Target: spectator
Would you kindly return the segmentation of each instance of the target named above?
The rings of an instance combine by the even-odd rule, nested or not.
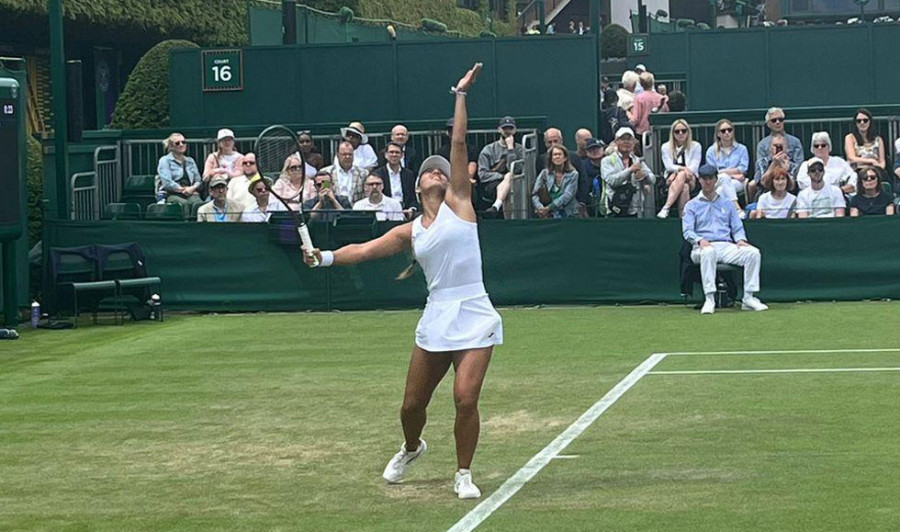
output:
[[[368,143],[368,137],[365,133],[365,127],[359,122],[352,122],[346,127],[341,129],[341,135],[343,140],[350,143],[354,151],[354,159],[356,166],[369,172],[378,165],[378,159],[373,149]],[[338,157],[336,156],[332,166],[339,166]],[[360,181],[360,188],[362,185],[362,181]]]
[[[316,171],[325,165],[324,157],[317,151],[310,133],[306,131],[302,131],[298,135],[299,152],[301,153],[306,164],[312,167],[314,171],[306,173],[313,176]]]
[[[591,192],[591,197],[589,202],[593,207],[595,216],[599,210],[600,201],[603,195],[603,181],[601,175],[602,160],[604,156],[604,144],[598,139],[591,138],[587,140],[585,144],[585,150],[586,156],[584,160],[585,178],[589,184]]]
[[[585,167],[587,156],[585,146],[587,141],[593,137],[592,132],[585,128],[579,128],[575,134],[575,139],[576,151],[570,154],[572,164],[579,173],[578,191],[576,197],[579,204],[579,210],[582,216],[587,216],[587,206],[590,202],[590,192],[592,184],[592,178],[587,177]]]
[[[621,83],[621,87],[616,92],[618,99],[618,106],[626,112],[629,122],[634,123],[633,108],[636,88],[639,84],[639,75],[633,71],[628,70],[623,73]]]
[[[706,163],[715,166],[719,173],[718,187],[730,186],[732,193],[721,193],[727,198],[735,197],[745,189],[745,178],[749,164],[749,154],[745,145],[735,141],[735,133],[733,123],[726,119],[720,119],[716,125],[716,142],[708,148],[706,154]],[[742,212],[738,206],[738,211]]]
[[[568,150],[560,144],[549,147],[547,155],[548,161],[546,167],[538,176],[535,182],[532,194],[532,201],[536,215],[541,218],[557,218],[572,217],[578,214],[578,205],[576,198],[578,183],[578,173],[570,162]]]
[[[759,188],[763,186],[763,192],[768,190],[762,184],[771,182],[772,181],[765,178],[777,170],[784,170],[791,176],[796,175],[796,168],[793,163],[788,154],[788,142],[785,136],[781,134],[772,134],[768,148],[768,152],[765,157],[757,159],[754,176],[747,185],[748,189],[748,202],[752,202],[756,195]],[[788,184],[793,188],[793,181]]]
[[[306,177],[306,171],[304,162],[298,155],[291,155],[286,159],[282,170],[279,177],[272,187],[272,191],[287,202],[289,209],[300,212],[303,201],[303,194],[305,189]]]
[[[337,218],[337,211],[353,208],[347,196],[334,193],[336,189],[332,176],[326,168],[318,171],[314,178],[314,186],[317,192],[317,197],[303,203],[303,211],[311,213],[309,219],[330,222]]]
[[[337,196],[344,196],[350,198],[354,202],[361,199],[365,196],[363,185],[365,178],[369,175],[369,171],[357,165],[355,157],[356,152],[351,141],[342,141],[339,146],[335,165],[324,168],[333,179],[334,191]],[[317,190],[317,197],[321,195],[321,191]]]
[[[661,148],[661,157],[665,167],[666,175],[666,184],[668,189],[666,202],[657,215],[660,218],[667,218],[671,208],[677,201],[679,209],[679,215],[683,215],[685,205],[690,199],[690,193],[696,183],[696,176],[700,165],[702,154],[702,148],[699,143],[693,140],[690,126],[685,119],[677,119],[671,124],[669,139]]]
[[[608,89],[604,94],[604,107],[601,112],[600,122],[598,131],[599,139],[606,145],[611,145],[614,141],[614,136],[615,132],[624,127],[630,127],[631,123],[627,114],[623,108],[618,105],[618,93],[612,89]]]
[[[648,71],[643,64],[637,64],[634,69],[634,73],[639,77]],[[635,95],[641,94],[644,90],[643,86],[638,81],[633,91]]]
[[[191,207],[196,204],[202,204],[203,200],[200,196],[199,191],[202,185],[202,178],[196,163],[192,157],[186,155],[187,143],[183,135],[179,133],[172,133],[163,143],[167,154],[159,159],[157,171],[163,189],[167,196],[166,203],[173,203]]]
[[[398,124],[393,127],[391,131],[391,141],[399,145],[402,151],[400,163],[403,168],[407,168],[412,171],[417,176],[418,168],[421,163],[419,155],[413,146],[408,144],[409,135],[408,130],[404,125]],[[384,166],[386,163],[385,150],[379,151],[379,165]],[[385,181],[385,191],[388,191],[388,183]]]
[[[900,138],[898,138],[895,144],[895,147],[897,150],[894,157],[894,174],[896,178],[895,184],[896,183],[900,184]]]
[[[791,174],[792,178],[796,175],[796,171],[804,159],[804,150],[800,139],[785,132],[785,114],[782,108],[776,107],[771,107],[767,112],[765,116],[766,124],[769,130],[769,134],[758,143],[756,149],[756,160],[758,161],[770,154],[770,143],[775,135],[783,135],[787,142],[787,154],[791,163]]]
[[[217,175],[210,180],[209,186],[211,201],[200,206],[197,212],[197,222],[236,222],[240,220],[244,206],[227,200],[228,181],[227,177],[223,175]]]
[[[368,196],[354,203],[351,209],[359,211],[375,211],[377,220],[382,221],[390,220],[393,221],[404,221],[403,205],[397,199],[387,196],[383,191],[385,183],[381,176],[376,173],[368,175],[364,183],[364,186]],[[404,167],[404,170],[410,171]]]
[[[402,146],[392,140],[387,145],[384,152],[386,159],[386,164],[377,168],[371,175],[376,175],[381,179],[382,187],[379,192],[399,202],[403,208],[411,212],[418,209],[418,204],[415,191],[417,175],[412,170],[401,165],[403,155]],[[370,197],[372,192],[367,189],[366,191]]]
[[[831,155],[832,144],[828,132],[822,131],[813,133],[812,138],[812,152],[813,156],[823,161],[825,166],[825,183],[837,186],[847,195],[856,195],[857,181],[857,175],[846,161],[840,157]],[[797,184],[801,190],[810,187],[810,179],[808,173],[808,163],[804,160],[797,173]]]
[[[824,181],[824,160],[814,157],[807,162],[807,168],[810,181],[810,187],[804,189],[797,195],[796,214],[798,218],[821,218],[844,217],[846,204],[843,194],[839,188]]]
[[[742,223],[736,211],[729,208],[730,201],[717,193],[717,179],[718,169],[710,165],[704,165],[698,170],[701,192],[687,204],[682,221],[683,236],[692,246],[691,261],[700,265],[702,282],[705,299],[700,314],[712,314],[715,310],[716,276],[716,263],[723,263],[742,266],[744,270],[744,293],[741,308],[745,310],[763,311],[769,308],[754,296],[759,290],[760,251],[748,243]]]
[[[756,208],[752,213],[752,218],[762,218],[785,219],[793,216],[796,201],[796,197],[788,191],[792,184],[790,176],[787,170],[780,166],[766,172],[763,178],[763,188],[768,191],[763,193],[759,199]]]
[[[875,167],[866,167],[859,171],[859,191],[849,202],[851,218],[863,215],[895,215],[895,210],[891,196],[882,189],[879,169]]]
[[[241,163],[242,174],[231,179],[229,185],[227,194],[227,198],[231,203],[240,204],[245,207],[256,203],[255,197],[250,193],[249,188],[250,181],[258,175],[257,161],[254,153],[250,152],[242,156]]]
[[[874,120],[870,111],[861,107],[856,113],[854,123],[852,127],[852,132],[846,135],[844,141],[844,150],[848,161],[854,169],[864,166],[876,166],[884,170],[886,166],[885,161],[885,149],[884,142],[875,129]]]
[[[551,147],[559,145],[559,146],[563,145],[563,137],[562,133],[558,128],[550,127],[544,131],[543,137],[544,145],[544,150],[537,159],[537,166],[536,171],[538,172],[542,169],[547,167],[548,153]]]
[[[256,175],[250,181],[248,188],[249,193],[254,197],[254,203],[246,207],[242,213],[240,219],[241,222],[250,223],[257,223],[268,222],[272,212],[285,211],[285,207],[278,201],[269,202],[270,198],[269,188],[272,184],[270,179],[264,176]]]
[[[648,166],[633,153],[635,138],[633,131],[627,127],[618,129],[615,136],[616,146],[612,153],[604,158],[601,163],[601,176],[605,184],[603,188],[604,200],[601,202],[609,216],[624,217],[650,217],[653,212],[653,188],[655,177]]]
[[[668,102],[669,112],[674,113],[680,113],[686,111],[686,98],[683,92],[677,90],[673,90],[668,96]]]
[[[639,136],[650,130],[649,118],[651,113],[662,112],[668,112],[667,98],[653,90],[655,81],[652,73],[644,72],[639,78],[641,86],[644,90],[638,94],[635,98],[632,116],[632,120],[635,125],[635,132]]]
[[[206,159],[203,175],[204,183],[208,186],[212,178],[218,176],[223,176],[227,179],[241,175],[243,174],[239,163],[243,155],[234,149],[235,145],[234,133],[230,129],[224,128],[217,131],[217,149],[209,154]]]
[[[473,185],[477,182],[476,177],[478,169],[479,152],[475,148],[467,143],[466,145],[468,165],[468,170],[470,181]],[[441,156],[448,161],[450,160],[450,150],[451,146],[450,139],[452,138],[453,122],[453,118],[448,119],[446,129],[447,141],[434,153]]]
[[[479,181],[476,194],[476,210],[484,210],[488,216],[497,216],[509,195],[511,187],[513,162],[525,159],[524,146],[515,142],[516,124],[512,117],[507,116],[501,119],[498,128],[501,138],[484,147],[479,155],[478,166],[478,173]]]

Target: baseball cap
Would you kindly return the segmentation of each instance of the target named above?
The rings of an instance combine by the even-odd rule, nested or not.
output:
[[[266,189],[270,188],[272,184],[272,180],[267,177],[261,175],[261,174],[257,174],[252,178],[251,178],[248,184],[248,192],[252,193],[254,187],[259,181],[263,181],[266,185]]]
[[[589,138],[585,143],[585,150],[589,150],[595,148],[603,148],[604,144],[601,140],[594,138]]]
[[[514,118],[510,116],[505,116],[500,120],[499,125],[498,127],[502,128],[507,127],[511,127],[515,128],[516,127],[516,123]]]
[[[718,169],[714,166],[709,164],[705,164],[700,166],[698,170],[698,174],[701,179],[705,177],[710,178],[718,178]]]
[[[425,172],[435,169],[439,169],[449,178],[451,174],[449,161],[443,157],[438,155],[432,155],[424,160],[419,169],[418,177],[420,178]]]
[[[447,128],[452,128],[454,124],[454,118],[452,117],[448,119],[446,125]]]
[[[817,157],[813,157],[807,161],[807,169],[815,164],[821,164],[823,168],[825,167],[825,163],[824,162],[821,158]]]
[[[228,186],[228,179],[224,177],[221,176],[217,176],[212,178],[209,184],[209,188],[213,188],[217,186],[222,185]]]
[[[234,134],[232,130],[225,128],[223,128],[218,131],[216,139],[218,141],[222,140],[226,138],[234,138]]]
[[[615,135],[615,139],[618,139],[626,134],[635,137],[634,131],[629,127],[621,127],[616,131]]]
[[[640,70],[647,71],[647,69],[645,65],[643,64],[639,64],[635,66],[634,70]]]

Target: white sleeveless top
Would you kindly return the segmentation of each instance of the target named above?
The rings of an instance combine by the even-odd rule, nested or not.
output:
[[[436,217],[427,229],[422,225],[422,215],[413,221],[412,234],[412,247],[414,255],[424,271],[429,292],[462,287],[468,285],[483,283],[482,268],[482,260],[476,223],[465,221],[458,217],[446,203],[442,202]]]

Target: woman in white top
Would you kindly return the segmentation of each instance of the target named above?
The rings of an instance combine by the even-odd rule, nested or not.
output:
[[[458,470],[455,477],[454,490],[460,498],[477,498],[482,493],[473,482],[470,467],[478,440],[480,427],[478,399],[494,346],[502,342],[502,321],[490,302],[482,281],[482,265],[475,213],[472,204],[465,139],[467,131],[466,91],[472,86],[481,68],[480,62],[463,76],[452,90],[455,94],[455,110],[449,162],[441,156],[430,156],[421,164],[416,190],[420,197],[423,215],[412,222],[396,227],[378,239],[362,244],[349,245],[334,251],[307,250],[303,257],[308,265],[347,265],[388,256],[411,250],[424,271],[429,292],[426,308],[417,326],[401,414],[405,442],[384,469],[383,478],[390,483],[401,482],[409,465],[428,448],[420,437],[426,421],[426,408],[435,389],[451,366],[455,368],[454,396],[456,407],[455,431]]]
[[[782,168],[776,168],[771,172],[767,172],[763,179],[763,186],[768,191],[761,195],[757,203],[757,208],[751,213],[751,218],[761,218],[784,219],[792,216],[796,200],[795,196],[787,191],[791,186],[790,174]]]
[[[838,156],[831,155],[832,143],[829,134],[824,131],[812,133],[811,150],[812,154],[823,162],[825,171],[824,181],[828,184],[837,186],[847,195],[853,196],[856,192],[857,182],[857,174],[845,160]],[[808,172],[809,161],[804,161],[799,168],[797,174],[797,183],[800,190],[810,187],[810,178]]]
[[[218,131],[217,136],[217,149],[208,155],[205,162],[204,170],[202,175],[204,183],[208,183],[211,178],[216,176],[221,175],[229,179],[242,174],[242,170],[238,162],[243,156],[241,153],[235,150],[235,143],[234,134],[231,129],[223,128]]]
[[[668,217],[671,206],[678,201],[679,215],[683,214],[684,206],[690,199],[690,193],[695,185],[697,173],[701,162],[702,152],[701,144],[692,140],[691,128],[685,119],[678,119],[671,123],[669,141],[661,147],[661,156],[667,173],[666,182],[668,189],[666,202],[657,215],[660,219]]]
[[[864,108],[860,108],[855,115],[852,132],[846,135],[844,139],[844,149],[848,162],[855,168],[866,166],[876,166],[885,171],[886,166],[885,159],[885,148],[884,141],[875,131],[875,125],[871,112]]]

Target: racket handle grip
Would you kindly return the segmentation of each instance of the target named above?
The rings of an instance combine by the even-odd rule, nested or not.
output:
[[[300,237],[302,245],[306,252],[310,257],[313,257],[314,267],[318,266],[318,262],[315,258],[312,251],[314,249],[308,229],[306,225],[302,225],[298,227],[298,233]]]

